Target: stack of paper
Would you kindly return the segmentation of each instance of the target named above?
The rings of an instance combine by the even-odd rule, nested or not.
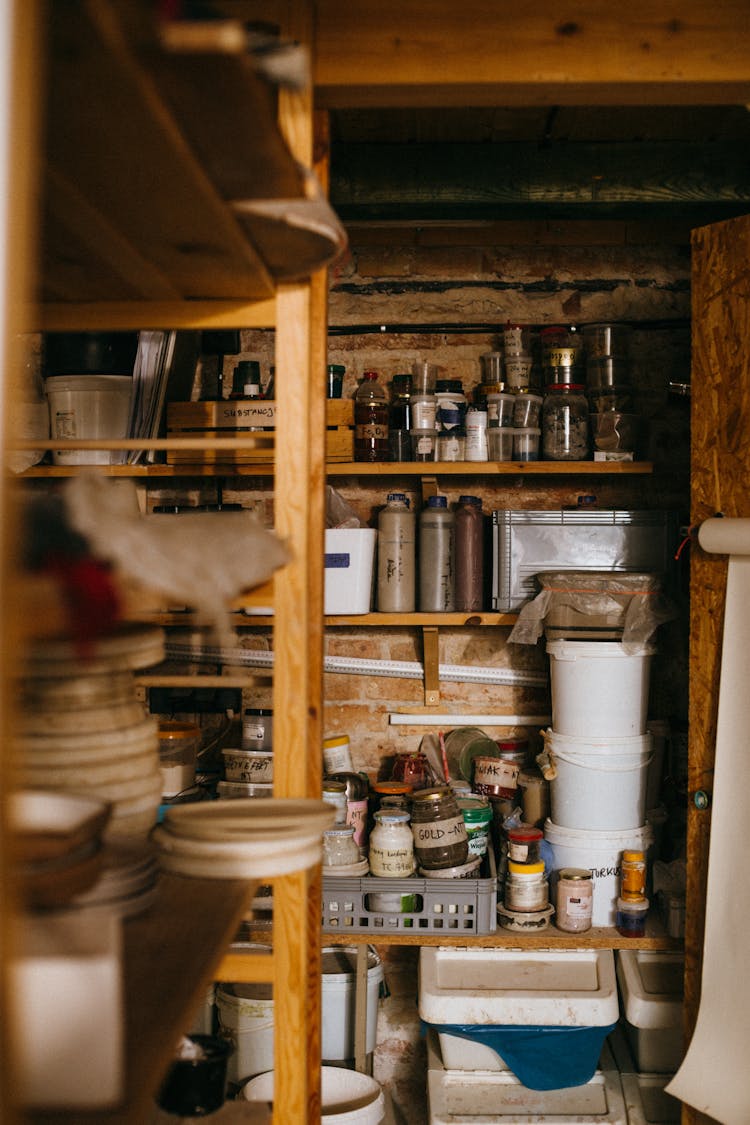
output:
[[[133,373],[133,385],[128,433],[130,438],[154,438],[158,436],[168,381],[174,359],[176,335],[175,331],[140,331]],[[134,464],[154,460],[154,454],[146,451],[133,451],[128,454],[127,463]]]

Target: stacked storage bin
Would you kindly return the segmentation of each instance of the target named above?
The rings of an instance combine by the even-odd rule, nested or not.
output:
[[[627,1101],[630,1125],[677,1124],[681,1118],[681,1102],[665,1092],[665,1087],[681,1064],[683,1053],[682,1033],[684,957],[682,953],[626,949],[616,951],[616,968],[622,1011],[620,1026],[612,1039],[615,1060],[621,1073],[622,1086]]]
[[[550,814],[543,832],[550,851],[552,874],[566,867],[589,868],[593,876],[593,926],[615,925],[622,851],[631,849],[646,852],[653,842],[653,830],[646,820],[646,795],[653,736],[646,731],[650,665],[654,649],[646,644],[635,650],[616,641],[574,641],[559,638],[546,643],[550,659],[553,727],[545,733],[545,750],[551,762]]]
[[[627,1119],[619,1077],[604,1041],[615,1026],[619,1012],[613,952],[607,949],[571,950],[473,949],[422,947],[420,955],[419,1014],[430,1027],[428,1054],[428,1094],[431,1124],[453,1121],[474,1122],[532,1120],[539,1123],[552,1122],[595,1122],[599,1125],[626,1125]]]

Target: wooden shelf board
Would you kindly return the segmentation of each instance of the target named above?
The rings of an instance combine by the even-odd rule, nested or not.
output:
[[[444,462],[422,463],[404,462],[392,463],[328,462],[326,468],[327,476],[524,476],[577,475],[647,475],[653,473],[653,464],[649,462],[630,462],[624,463],[583,461],[585,462]],[[105,475],[140,477],[273,476],[274,465],[263,463],[244,464],[218,463],[212,465],[198,464],[162,465],[107,465],[89,467]],[[18,476],[24,477],[64,477],[76,475],[81,467],[41,464],[30,467]]]
[[[434,625],[444,627],[469,627],[514,625],[517,619],[517,614],[481,611],[480,612],[422,613],[380,613],[376,612],[360,615],[342,615],[326,616],[324,620],[327,627],[359,626],[425,626]]]
[[[456,933],[452,931],[424,931],[389,933],[374,929],[367,933],[333,933],[326,930],[322,936],[323,943],[333,945],[350,945],[371,944],[385,946],[444,946],[482,948],[570,949],[585,948],[634,948],[652,950],[666,950],[681,949],[682,942],[667,935],[661,926],[654,922],[649,925],[647,934],[641,938],[625,938],[613,927],[595,927],[581,934],[566,934],[552,927],[543,932],[531,935],[521,935],[502,929],[490,934]]]
[[[188,1027],[238,929],[258,883],[245,880],[196,879],[162,873],[157,901],[143,914],[123,922],[124,943],[125,1069],[126,1102],[116,1108],[34,1113],[27,1118],[32,1123],[78,1125],[134,1125],[147,1119],[150,1104],[171,1058],[176,1043]]]
[[[255,329],[274,328],[276,320],[276,305],[274,297],[253,300],[209,300],[200,302],[184,300],[72,302],[50,302],[30,311],[30,323],[37,324],[40,331],[155,330],[251,328]]]
[[[653,464],[649,462],[602,462],[586,461],[489,462],[391,462],[371,463],[367,462],[331,463],[327,465],[328,476],[352,475],[357,476],[375,475],[384,476],[483,475],[487,476],[500,475],[528,476],[545,475],[642,475],[653,473]]]

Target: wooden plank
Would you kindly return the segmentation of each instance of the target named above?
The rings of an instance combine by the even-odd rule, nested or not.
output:
[[[164,873],[160,878],[157,901],[149,910],[124,922],[124,982],[126,1050],[125,1064],[127,1097],[124,1104],[112,1110],[49,1112],[30,1115],[28,1121],[48,1125],[135,1125],[148,1119],[152,1100],[173,1053],[175,1043],[187,1029],[217,970],[221,954],[234,938],[258,882],[245,880],[197,879]]]
[[[614,949],[618,948],[660,950],[680,950],[682,944],[679,940],[668,937],[658,924],[648,921],[646,935],[640,938],[622,937],[614,927],[595,927],[583,933],[565,934],[551,926],[538,934],[525,934],[521,936],[499,928],[493,933],[468,936],[437,931],[408,934],[403,931],[390,935],[379,930],[365,934],[359,933],[349,934],[324,931],[321,937],[322,945],[361,945],[370,943],[385,947],[396,945],[464,947],[469,944],[474,948],[576,949],[595,948]]]
[[[268,297],[274,289],[265,265],[244,236],[217,189],[200,164],[142,59],[150,39],[153,52],[153,23],[145,4],[123,6],[108,0],[95,4],[75,2],[50,7],[50,47],[46,135],[48,164],[61,176],[85,189],[91,207],[101,212],[122,237],[176,286],[182,296],[195,298]],[[86,246],[88,270],[80,273],[85,289],[67,294],[70,298],[96,299],[102,294],[95,261]],[[142,298],[158,297],[144,276]],[[140,54],[134,46],[132,28],[137,22]],[[107,274],[106,255],[112,243],[101,248]],[[128,39],[123,17],[128,16]]]
[[[750,256],[750,219],[741,218],[693,232],[693,321],[691,431],[691,521],[694,526],[719,512],[728,517],[746,517],[750,458],[750,352],[746,344],[750,336],[750,277],[746,266]],[[695,540],[691,549],[690,676],[688,791],[712,790],[727,558],[704,553]],[[695,1024],[700,999],[705,902],[711,810],[698,810],[689,798],[687,827],[688,867],[686,928],[685,1029],[688,1040]],[[686,1105],[682,1119],[687,1122],[709,1122],[709,1118]]]
[[[500,207],[505,218],[570,206],[586,214],[637,213],[647,207],[668,205],[670,216],[682,204],[706,221],[745,211],[750,197],[750,157],[747,143],[647,142],[566,142],[543,145],[537,141],[505,143],[439,143],[381,144],[355,143],[337,145],[332,172],[332,200],[342,216],[349,219],[362,215],[373,218],[431,218],[478,213]]]
[[[649,462],[595,462],[591,461],[563,462],[540,461],[536,462],[398,462],[335,464],[328,466],[328,476],[350,475],[355,476],[422,476],[427,472],[442,476],[451,475],[482,476],[503,475],[530,476],[545,475],[642,475],[653,473],[653,464]]]
[[[544,245],[579,246],[666,245],[689,245],[691,228],[689,223],[675,221],[673,217],[662,221],[594,219],[582,220],[575,219],[498,221],[487,220],[419,221],[373,220],[369,222],[352,220],[346,223],[351,246],[416,246],[420,247],[449,246]]]
[[[321,107],[440,105],[496,105],[505,106],[611,104],[747,104],[750,100],[750,27],[745,0],[684,0],[678,10],[660,1],[637,0],[625,7],[601,5],[593,0],[575,0],[562,11],[556,0],[544,0],[509,13],[507,7],[484,0],[470,0],[459,6],[448,0],[417,0],[407,5],[394,0],[363,0],[355,5],[339,0],[319,0],[317,7],[315,74],[316,102]]]
[[[151,301],[121,301],[111,300],[43,304],[33,315],[33,322],[39,331],[57,331],[181,329],[274,328],[276,321],[276,308],[275,297],[256,300],[214,300],[202,302],[157,300]]]

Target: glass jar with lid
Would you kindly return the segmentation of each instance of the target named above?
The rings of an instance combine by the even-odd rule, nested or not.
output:
[[[375,813],[375,824],[370,836],[369,849],[370,872],[373,876],[389,878],[401,878],[411,876],[414,870],[414,840],[409,824],[409,812],[394,808],[382,808]]]
[[[468,837],[465,822],[455,797],[450,788],[439,787],[413,794],[411,814],[415,856],[420,867],[426,870],[444,869],[464,865],[468,856]]]
[[[348,825],[340,825],[324,830],[323,841],[322,862],[324,866],[345,866],[359,863],[361,859],[360,851],[354,839],[354,826]]]
[[[589,415],[588,404],[583,385],[572,383],[556,383],[548,386],[542,409],[542,442],[544,459],[556,461],[579,461],[587,458],[589,447]]]

